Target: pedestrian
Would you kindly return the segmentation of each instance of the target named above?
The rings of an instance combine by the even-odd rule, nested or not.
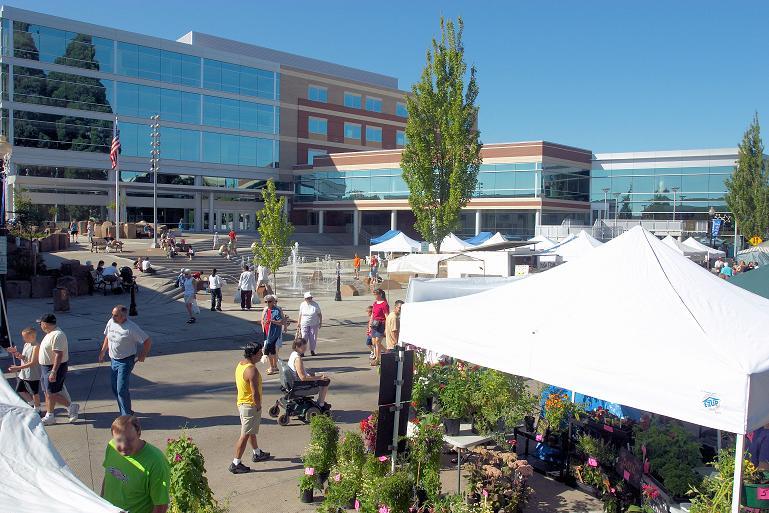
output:
[[[189,244],[187,252],[188,258],[191,261],[193,259],[194,255],[194,248],[190,245]]]
[[[270,292],[271,290],[269,286],[269,271],[266,266],[261,263],[259,263],[257,267],[257,288],[263,286],[264,286],[266,291]]]
[[[208,279],[209,283],[209,289],[211,297],[211,311],[216,311],[214,310],[222,311],[221,307],[222,297],[222,289],[221,291],[222,284],[220,276],[217,275],[217,270],[218,269],[214,268],[211,273]]]
[[[191,273],[191,269],[184,269],[184,274],[181,280],[181,285],[184,290],[184,301],[189,317],[187,323],[192,323],[196,322],[195,313],[195,309],[197,306],[195,298],[196,294],[196,283]]]
[[[107,322],[104,332],[104,339],[98,358],[99,363],[103,362],[107,352],[111,360],[111,387],[118,404],[121,416],[134,415],[131,403],[129,383],[131,374],[136,362],[144,362],[150,351],[152,342],[149,336],[135,323],[128,319],[128,308],[122,305],[116,305],[112,310],[112,318]]]
[[[147,256],[142,262],[142,265],[141,270],[143,273],[150,274],[155,274],[155,271],[151,264],[150,260]]]
[[[322,312],[317,302],[314,301],[311,291],[304,292],[304,300],[299,306],[299,326],[300,336],[307,340],[312,356],[316,356],[317,340],[318,333],[322,323]]]
[[[386,347],[388,351],[395,349],[398,344],[400,327],[400,314],[401,306],[404,302],[401,300],[397,300],[394,304],[393,310],[387,315],[385,325]]]
[[[769,470],[769,424],[766,424],[748,435],[747,453],[748,451],[751,462],[760,470],[764,471]]]
[[[303,364],[303,357],[308,347],[308,343],[305,339],[300,337],[293,342],[293,351],[288,359],[287,366],[293,371],[295,379],[304,383],[313,385],[320,388],[318,399],[318,405],[325,411],[331,409],[331,404],[325,402],[330,382],[330,378],[322,374],[315,375],[315,374],[306,370]]]
[[[32,402],[35,409],[39,414],[41,409],[39,393],[41,373],[39,361],[39,351],[40,347],[37,341],[37,332],[34,327],[25,327],[21,333],[24,344],[21,354],[16,350],[15,346],[11,346],[7,351],[20,361],[20,365],[13,365],[8,368],[8,372],[18,372],[18,382],[16,388],[17,393],[27,402]]]
[[[78,223],[76,220],[72,220],[71,223],[70,228],[70,232],[71,242],[77,242],[78,240],[79,229],[78,228]]]
[[[355,253],[353,261],[354,275],[354,279],[359,280],[360,278],[360,273],[361,259],[357,253]]]
[[[87,222],[87,236],[89,244],[93,244],[94,235],[94,231],[95,229],[93,220],[89,219]]]
[[[252,305],[252,297],[253,293],[256,288],[256,282],[254,274],[249,268],[248,265],[243,265],[243,271],[239,278],[238,289],[240,290],[241,300],[241,310],[250,310]]]
[[[375,291],[378,284],[378,271],[379,263],[378,259],[376,255],[372,255],[370,262],[370,273],[369,271],[370,286],[372,291]]]
[[[241,422],[241,433],[235,445],[234,458],[228,469],[231,473],[236,474],[248,473],[252,469],[242,463],[241,459],[249,441],[252,448],[252,461],[256,463],[270,459],[270,453],[260,449],[257,440],[261,419],[262,395],[262,378],[255,364],[262,358],[262,344],[258,342],[250,342],[244,348],[243,359],[238,362],[235,371],[235,379],[237,390],[237,406]]]
[[[375,355],[372,343],[371,328],[371,317],[373,308],[371,304],[366,307],[367,315],[367,323],[366,344],[367,348],[370,352],[369,359],[372,360],[375,358]]]
[[[725,261],[719,272],[721,278],[726,279],[728,279],[732,277],[734,273],[732,268],[730,265],[729,260]]]
[[[228,237],[231,244],[234,245],[236,242],[237,237],[233,227],[228,234]]]
[[[170,470],[168,461],[163,451],[141,439],[141,427],[138,419],[133,416],[119,416],[111,425],[112,440],[108,444],[103,462],[104,472],[101,495],[105,500],[124,511],[135,513],[165,513],[168,508],[169,500]]]
[[[38,321],[42,330],[45,334],[41,342],[37,360],[41,366],[41,384],[45,392],[46,408],[46,415],[42,418],[43,425],[50,425],[55,424],[55,408],[58,403],[67,408],[69,421],[74,422],[78,419],[79,404],[70,401],[62,391],[67,376],[69,355],[67,338],[63,331],[57,327],[57,320],[54,314],[44,314]]]
[[[380,288],[374,290],[375,301],[372,305],[372,313],[369,325],[371,328],[372,343],[375,354],[375,359],[371,361],[371,366],[376,366],[380,364],[381,360],[381,354],[383,350],[382,343],[384,336],[386,316],[390,313],[389,305],[387,302],[385,292]]]
[[[265,306],[262,313],[262,325],[265,336],[264,354],[268,357],[270,367],[267,372],[268,376],[278,373],[277,358],[277,354],[279,349],[282,344],[283,329],[288,326],[289,322],[288,318],[284,315],[282,310],[277,304],[277,297],[271,294],[264,296]]]
[[[213,238],[213,249],[216,250],[219,246],[219,236],[218,231],[215,231]]]
[[[104,277],[111,276],[118,276],[119,274],[118,268],[117,266],[117,262],[112,262],[112,263],[109,267],[105,267],[102,272],[102,276]]]

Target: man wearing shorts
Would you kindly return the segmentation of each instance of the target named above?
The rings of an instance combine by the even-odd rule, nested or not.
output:
[[[265,307],[263,311],[262,324],[265,336],[264,354],[268,356],[270,367],[267,372],[268,376],[278,373],[277,358],[277,351],[282,342],[283,329],[288,326],[287,320],[284,316],[281,308],[277,304],[277,299],[273,294],[269,294],[264,297],[265,303]]]
[[[249,441],[252,448],[252,462],[258,462],[265,461],[271,457],[269,453],[261,450],[258,446],[257,439],[261,418],[262,396],[262,379],[254,364],[262,358],[262,344],[258,342],[250,342],[244,348],[244,354],[235,369],[235,379],[237,390],[237,405],[241,422],[241,433],[235,445],[235,456],[228,470],[234,474],[250,473],[251,468],[242,464],[241,460],[247,444]]]
[[[196,284],[190,269],[185,269],[183,277],[181,280],[181,284],[184,290],[184,301],[189,317],[187,323],[194,323],[196,319],[193,312],[193,306],[195,302],[196,292]]]
[[[55,406],[60,404],[68,408],[68,415],[70,423],[76,421],[78,417],[79,407],[78,403],[71,403],[62,391],[67,374],[69,357],[68,350],[68,343],[66,335],[57,327],[55,314],[45,314],[38,321],[42,330],[46,334],[41,341],[38,360],[41,366],[41,385],[43,386],[46,398],[46,408],[47,412],[42,421],[45,426],[55,424]]]

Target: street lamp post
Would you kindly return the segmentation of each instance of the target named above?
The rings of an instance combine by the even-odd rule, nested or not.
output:
[[[341,263],[337,260],[336,269],[336,288],[335,301],[342,301],[341,292]]]
[[[677,196],[677,193],[679,189],[679,187],[672,187],[671,189],[673,193],[674,198],[673,199],[673,221],[675,221],[676,217]]]
[[[620,195],[619,191],[614,193],[615,199],[615,206],[614,227],[614,232],[613,237],[616,237],[616,230],[618,214],[618,204]]]
[[[160,126],[159,115],[151,115],[152,123],[150,126],[151,130],[151,170],[153,174],[153,239],[152,248],[158,248],[157,235],[157,177],[159,166],[160,144]]]
[[[604,194],[604,213],[603,217],[605,221],[606,220],[608,212],[608,193],[610,189],[607,187],[603,188],[602,189],[602,190]]]
[[[2,162],[2,169],[0,173],[2,188],[0,192],[2,200],[0,204],[2,208],[2,213],[0,213],[0,349],[0,353],[5,348],[10,347],[10,342],[7,313],[7,289],[6,285],[7,261],[7,237],[8,231],[6,223],[6,212],[8,209],[6,205],[8,199],[6,195],[6,187],[7,179],[11,169],[11,164],[12,146],[4,134],[0,134],[0,158]]]

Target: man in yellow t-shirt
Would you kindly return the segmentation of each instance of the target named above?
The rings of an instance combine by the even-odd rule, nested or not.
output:
[[[397,300],[394,304],[394,308],[387,316],[385,322],[385,328],[386,350],[393,350],[398,345],[400,326],[400,318],[399,320],[401,306],[404,302],[401,300]]]
[[[250,342],[244,348],[244,357],[237,365],[235,371],[235,380],[237,388],[237,405],[241,422],[241,434],[235,445],[235,456],[229,467],[229,471],[234,474],[249,473],[251,468],[242,464],[241,458],[249,441],[253,450],[252,462],[260,462],[270,459],[270,453],[261,450],[258,446],[257,439],[261,418],[262,394],[262,380],[260,374],[255,365],[262,357],[263,344],[259,342]]]

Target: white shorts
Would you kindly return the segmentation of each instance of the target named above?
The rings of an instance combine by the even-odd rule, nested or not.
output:
[[[194,302],[195,300],[195,294],[185,294],[184,296],[184,300],[185,304],[190,304]]]

